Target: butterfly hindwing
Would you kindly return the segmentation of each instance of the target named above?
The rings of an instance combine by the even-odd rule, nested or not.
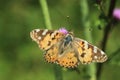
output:
[[[55,45],[53,46],[49,49],[45,51],[44,57],[47,62],[51,63],[55,63],[58,57],[58,52],[59,54],[58,50],[59,52],[58,48],[59,47]]]
[[[65,52],[61,55],[58,56],[57,63],[61,66],[69,68],[73,68],[78,66],[79,62],[79,61],[73,50],[72,50]]]

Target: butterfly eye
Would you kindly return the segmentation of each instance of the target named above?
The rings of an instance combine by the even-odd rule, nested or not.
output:
[[[72,41],[72,37],[69,35],[64,39],[69,42]]]

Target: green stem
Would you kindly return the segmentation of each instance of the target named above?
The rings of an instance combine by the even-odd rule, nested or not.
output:
[[[85,37],[88,41],[92,43],[91,31],[89,31],[90,27],[90,21],[87,19],[89,15],[88,12],[89,14],[89,9],[88,11],[89,8],[87,2],[87,0],[80,0],[80,9],[81,13],[82,23],[83,25],[82,26],[84,27],[84,31]],[[89,78],[86,80],[96,80],[96,65],[95,64],[91,64],[87,66],[86,69],[87,69],[85,75],[84,79],[85,78]]]
[[[52,26],[49,13],[47,4],[46,0],[39,0],[39,1],[41,5],[44,18],[46,27],[49,29],[52,29]]]
[[[109,10],[108,13],[108,17],[110,21],[109,21],[105,27],[103,36],[102,45],[102,50],[105,51],[106,51],[107,40],[108,41],[109,40],[109,36],[112,31],[110,30],[113,30],[114,26],[113,25],[114,19],[111,17],[113,17],[112,14],[114,9],[116,5],[116,1],[118,0],[110,0]],[[97,67],[98,65],[97,70],[97,80],[100,80],[100,78],[102,71],[103,64],[98,64]],[[113,27],[113,28],[112,29],[112,27]]]
[[[41,5],[44,18],[45,22],[46,28],[51,29],[52,29],[52,27],[50,18],[48,9],[47,2],[46,0],[39,0],[39,1]],[[58,66],[54,65],[53,69],[54,67],[55,80],[63,80],[62,73],[61,67],[60,69]]]
[[[57,78],[54,80],[63,80],[61,67],[58,65],[59,66],[55,65],[54,66],[54,67],[55,78]]]

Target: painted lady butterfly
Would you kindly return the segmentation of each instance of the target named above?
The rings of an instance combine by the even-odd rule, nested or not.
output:
[[[107,60],[107,57],[105,53],[101,50],[95,46],[94,46],[86,41],[79,38],[73,37],[73,34],[67,31],[66,29],[62,28],[58,30],[39,29],[36,29],[30,32],[30,35],[33,40],[39,45],[40,49],[44,50],[45,52],[44,57],[46,61],[51,63],[55,63],[59,64],[59,65],[64,67],[71,68],[77,67],[79,63],[86,64],[88,64],[92,62],[103,62]]]

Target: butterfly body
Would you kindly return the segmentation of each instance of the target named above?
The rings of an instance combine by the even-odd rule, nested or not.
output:
[[[82,64],[88,64],[92,62],[103,62],[107,60],[107,57],[105,53],[101,50],[95,46],[94,46],[86,41],[79,38],[74,37],[74,36],[65,29],[61,28],[63,29],[55,30],[56,31],[52,30],[48,30],[46,29],[44,30],[36,29],[30,32],[30,35],[33,40],[39,45],[40,49],[44,50],[45,52],[44,57],[47,62],[51,63],[55,63],[59,64],[59,65],[64,67],[71,68],[77,67],[77,65],[81,63]]]

